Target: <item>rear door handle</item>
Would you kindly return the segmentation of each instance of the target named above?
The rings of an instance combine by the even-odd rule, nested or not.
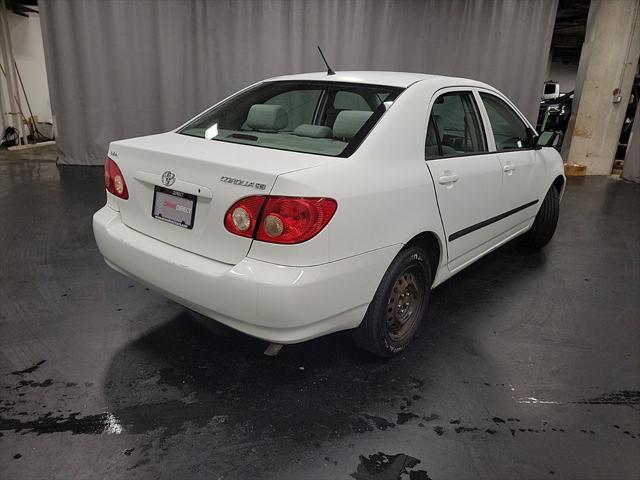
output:
[[[516,170],[516,168],[514,164],[508,163],[503,167],[503,171],[510,174],[510,173]]]
[[[445,172],[445,175],[441,176],[440,176],[438,180],[440,184],[445,185],[449,185],[458,181],[459,177],[457,175],[453,174],[450,172]]]

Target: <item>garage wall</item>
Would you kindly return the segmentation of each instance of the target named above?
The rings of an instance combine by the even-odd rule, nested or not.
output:
[[[109,141],[170,130],[235,90],[268,76],[325,69],[314,46],[319,43],[336,70],[370,69],[427,72],[471,77],[491,83],[514,100],[531,120],[535,120],[540,89],[544,78],[558,0],[529,1],[471,0],[440,1],[396,0],[291,0],[181,1],[177,0],[124,2],[105,0],[39,0],[53,112],[57,120],[61,164],[103,164]]]

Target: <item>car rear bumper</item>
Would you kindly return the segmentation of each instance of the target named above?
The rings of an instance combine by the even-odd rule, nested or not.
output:
[[[402,245],[395,245],[322,265],[303,267],[282,266],[248,258],[234,265],[218,262],[170,245],[131,229],[122,223],[120,213],[106,206],[94,214],[93,225],[96,242],[108,265],[124,274],[158,290],[167,297],[206,316],[250,335],[275,343],[296,343],[336,331],[356,327],[360,323],[384,273]]]

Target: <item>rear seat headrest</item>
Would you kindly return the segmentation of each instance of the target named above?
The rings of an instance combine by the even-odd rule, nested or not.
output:
[[[288,115],[286,110],[281,105],[256,104],[250,107],[246,122],[247,126],[255,130],[266,131],[277,131],[286,127],[288,123]]]
[[[337,116],[333,128],[334,137],[349,140],[353,138],[371,116],[373,112],[369,111],[347,110],[343,110]]]
[[[332,137],[332,129],[326,126],[307,124],[301,124],[293,131],[294,135],[307,137],[318,138],[328,138]]]

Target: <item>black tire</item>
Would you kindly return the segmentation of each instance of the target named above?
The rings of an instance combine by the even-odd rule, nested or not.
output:
[[[540,249],[549,243],[553,236],[556,229],[559,213],[559,194],[555,186],[551,186],[545,197],[532,226],[531,229],[522,236],[522,244],[526,249],[534,251]]]
[[[428,257],[422,248],[413,246],[402,250],[396,257],[386,272],[369,306],[362,323],[353,332],[354,339],[361,348],[381,357],[391,357],[401,352],[409,345],[425,314],[430,294],[432,279]]]

